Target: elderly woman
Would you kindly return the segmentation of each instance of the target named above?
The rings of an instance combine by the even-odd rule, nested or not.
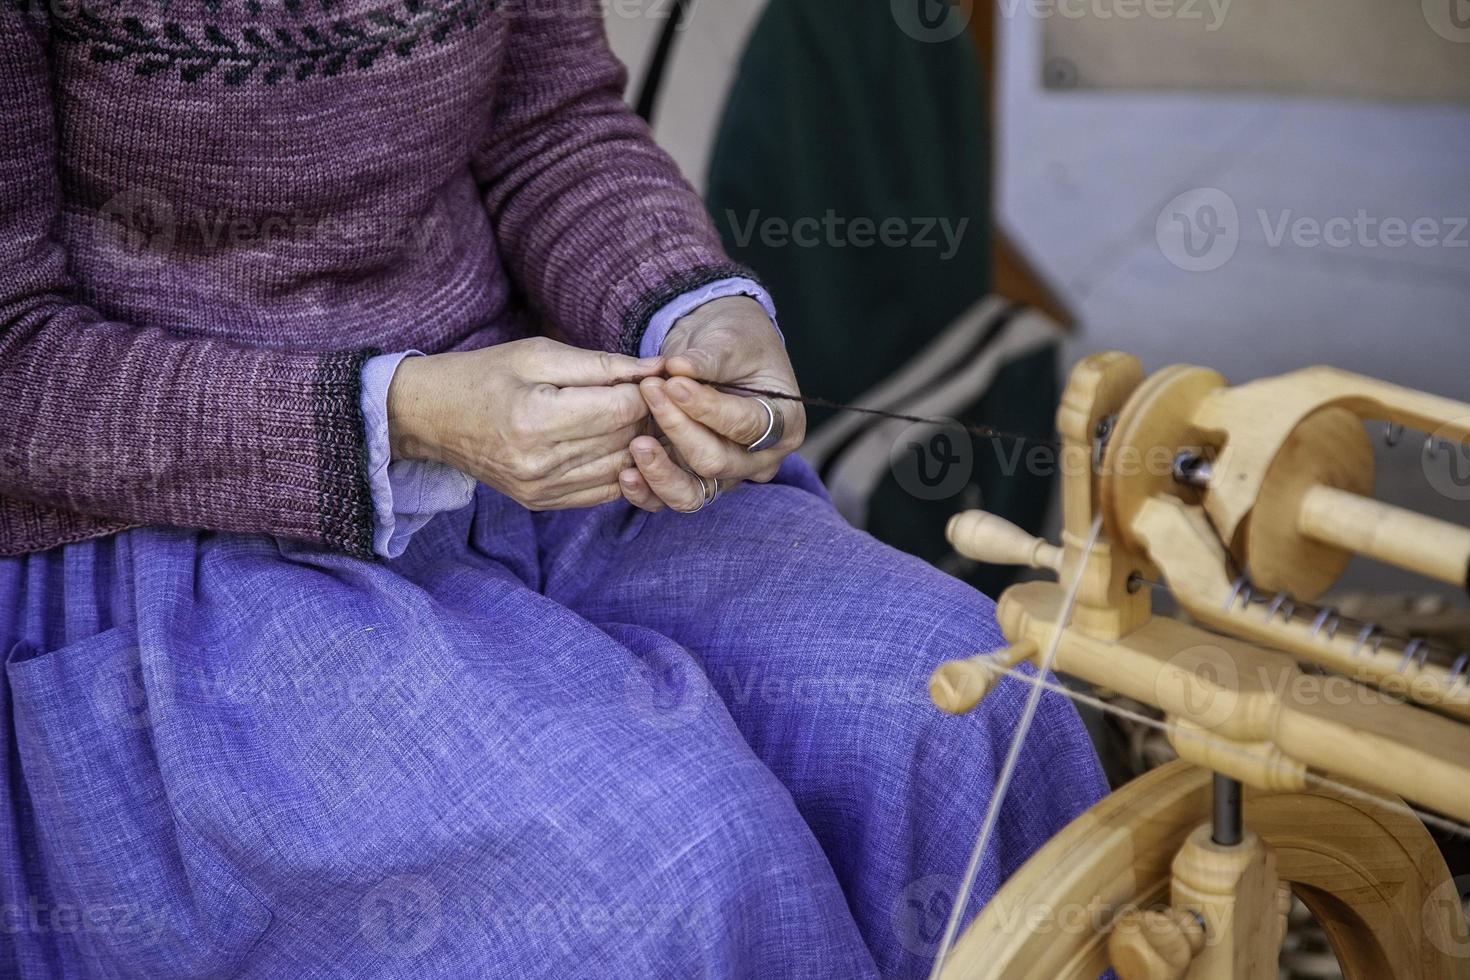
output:
[[[34,977],[898,976],[925,969],[1027,687],[1011,681],[968,718],[943,720],[921,697],[935,663],[1000,643],[989,600],[844,525],[796,456],[804,422],[798,403],[740,397],[710,383],[796,390],[769,298],[724,256],[695,196],[619,99],[624,74],[608,51],[594,0],[565,0],[539,12],[485,0],[111,0],[43,8],[31,0],[4,0],[0,17],[0,628],[5,806],[0,821],[0,975]],[[1066,701],[1047,695],[977,886],[977,902],[1102,790],[1090,747]]]

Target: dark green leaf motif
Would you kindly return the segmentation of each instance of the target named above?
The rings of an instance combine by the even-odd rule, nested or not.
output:
[[[419,42],[440,45],[457,32],[473,31],[486,11],[497,7],[502,0],[404,0],[351,17],[337,17],[318,26],[300,24],[294,32],[283,27],[249,26],[238,28],[212,23],[187,25],[174,21],[150,24],[133,15],[114,20],[87,14],[77,18],[54,18],[53,31],[58,41],[85,46],[90,60],[98,64],[127,63],[140,78],[176,74],[182,81],[191,83],[217,76],[225,85],[238,86],[254,81],[273,86],[289,78],[302,83],[314,78],[331,78],[350,70],[368,71],[387,51],[403,60],[426,48]],[[324,11],[333,5],[332,0],[318,0]],[[27,6],[30,0],[10,0]]]

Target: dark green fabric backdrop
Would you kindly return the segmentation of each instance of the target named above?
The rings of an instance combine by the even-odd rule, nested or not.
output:
[[[772,0],[757,26],[739,69],[713,152],[707,203],[733,257],[757,271],[776,298],[793,361],[806,393],[850,401],[875,386],[989,292],[990,180],[982,83],[972,44],[965,33],[940,44],[916,40],[902,30],[888,2],[844,3],[827,0]],[[1050,479],[1004,472],[990,446],[975,445],[975,478],[955,499],[926,502],[912,498],[889,476],[871,499],[869,529],[885,541],[933,561],[948,553],[942,527],[962,502],[977,503],[1035,530],[1046,516]],[[1055,350],[1047,349],[1010,365],[961,417],[965,420],[1040,434],[1050,433],[1057,394]],[[858,246],[851,225],[829,242],[829,214],[847,221],[903,219],[905,244]],[[817,218],[823,243],[811,248],[761,233],[772,218],[777,232]],[[987,566],[966,578],[993,595],[1012,579],[1012,571]],[[954,253],[938,222],[960,233]],[[826,415],[812,412],[815,427]],[[927,231],[932,248],[918,240]]]

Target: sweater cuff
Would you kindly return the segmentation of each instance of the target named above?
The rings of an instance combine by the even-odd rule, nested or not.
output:
[[[745,277],[728,277],[685,292],[662,307],[650,320],[640,342],[638,357],[649,358],[658,356],[668,335],[678,320],[711,301],[738,295],[748,296],[755,299],[763,306],[779,336],[780,332],[774,303],[765,289],[755,280]]]
[[[318,361],[312,380],[312,412],[315,449],[318,462],[317,511],[321,540],[329,546],[359,557],[371,557],[372,510],[369,486],[366,479],[366,457],[360,408],[361,372],[363,364],[379,352],[365,349],[325,355]]]
[[[380,557],[392,559],[402,555],[413,535],[439,513],[461,509],[473,501],[476,484],[472,478],[445,464],[418,460],[392,460],[387,405],[392,378],[402,360],[411,356],[423,356],[416,350],[372,357],[362,368],[361,406],[367,447],[369,481],[373,514],[372,551]]]
[[[730,262],[697,266],[661,279],[655,288],[645,287],[640,299],[625,308],[620,316],[617,352],[636,357],[642,348],[643,338],[655,315],[688,293],[698,290],[710,284],[729,279],[747,279],[755,282],[754,274],[743,267]]]

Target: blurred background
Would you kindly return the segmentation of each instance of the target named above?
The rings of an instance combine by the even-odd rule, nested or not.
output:
[[[703,195],[733,257],[753,268],[771,289],[806,394],[1048,437],[1064,373],[1085,353],[1113,348],[1137,354],[1148,371],[1179,362],[1211,366],[1236,383],[1323,363],[1467,401],[1470,390],[1470,0],[998,0],[949,4],[936,0],[608,0],[609,37],[631,71],[630,98]],[[1054,467],[951,431],[816,412],[806,450],[848,519],[998,595],[1014,572],[963,561],[943,544],[943,525],[954,511],[980,505],[1053,537],[1058,523]],[[1353,613],[1470,648],[1470,602],[1464,594],[1360,560],[1328,598]],[[1380,497],[1461,524],[1470,523],[1470,449],[1425,446],[1425,433],[1407,432],[1393,445],[1376,429]],[[1090,719],[1115,782],[1169,756],[1160,739]],[[1337,976],[1336,963],[1300,907],[1284,964],[1290,976]],[[1450,863],[1470,868],[1462,845]]]
[[[1388,4],[1373,0],[1003,0],[949,5],[938,0],[871,0],[863,4],[789,0],[609,0],[609,37],[631,72],[629,98],[652,118],[656,135],[705,196],[732,253],[771,284],[806,393],[858,400],[925,357],[981,300],[998,297],[1045,314],[1055,333],[1009,327],[1000,369],[981,372],[927,411],[1023,432],[1049,433],[1060,378],[1081,355],[1114,348],[1139,355],[1148,370],[1179,362],[1211,365],[1237,382],[1322,362],[1463,400],[1470,389],[1470,0]],[[1040,529],[1050,481],[988,465],[1002,452],[976,446],[972,480],[936,501],[918,501],[882,458],[902,430],[888,425],[864,448],[850,425],[808,447],[850,519],[943,564],[933,532],[957,506],[981,503]],[[1463,523],[1470,497],[1440,491],[1458,461],[1470,486],[1470,460],[1437,459],[1446,470],[1430,480],[1421,436],[1410,432],[1393,448],[1380,441],[1380,489],[1384,498]],[[1342,588],[1414,591],[1424,583],[1387,568],[1356,565]],[[923,394],[987,338],[975,324],[917,379]],[[992,593],[1006,584],[1002,572],[958,568]],[[889,245],[862,225],[897,219]],[[901,386],[889,402],[923,402]]]

